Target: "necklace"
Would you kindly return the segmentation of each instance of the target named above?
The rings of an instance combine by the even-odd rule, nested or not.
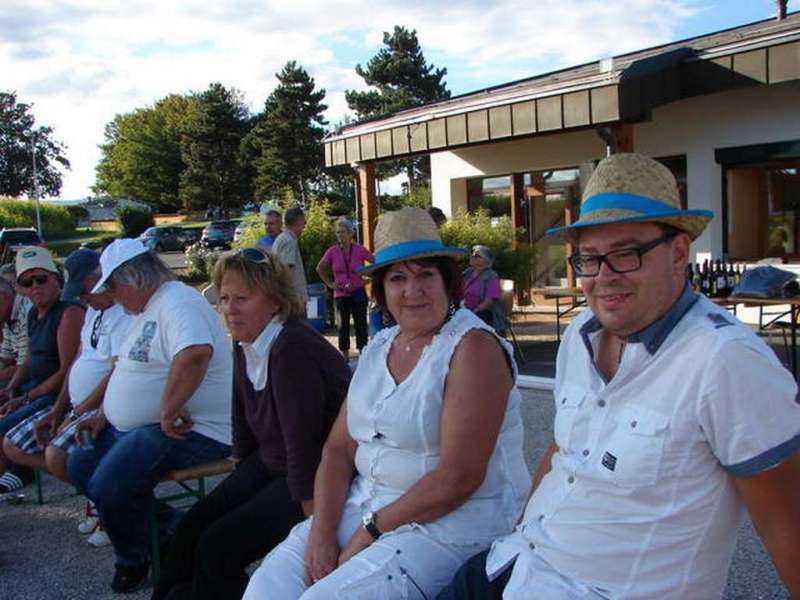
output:
[[[425,336],[430,335],[430,332],[425,332],[416,336],[415,336],[410,339],[406,340],[405,345],[400,340],[399,334],[395,341],[401,344],[406,352],[410,352],[412,348],[412,344],[417,340]]]

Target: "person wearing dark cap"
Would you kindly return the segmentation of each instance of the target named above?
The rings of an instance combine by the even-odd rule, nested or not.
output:
[[[69,367],[77,353],[80,340],[80,332],[84,318],[84,310],[78,303],[60,299],[62,278],[49,252],[40,246],[21,247],[16,256],[17,285],[26,291],[33,304],[27,319],[29,343],[29,355],[17,370],[8,386],[15,393],[0,409],[0,435],[4,436],[20,423],[37,413],[52,406],[61,387]],[[0,481],[0,493],[18,489],[32,480],[32,473],[26,469],[15,473],[7,473]],[[11,462],[0,448],[0,471],[5,471]]]
[[[428,208],[428,213],[435,223],[437,228],[441,229],[447,221],[447,218],[443,211],[439,208],[433,206]]]

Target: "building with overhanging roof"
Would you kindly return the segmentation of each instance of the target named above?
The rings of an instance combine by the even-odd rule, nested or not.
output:
[[[800,13],[650,48],[474,92],[340,128],[324,140],[326,165],[358,164],[361,217],[366,226],[364,239],[369,245],[376,216],[374,166],[383,160],[430,154],[433,203],[447,213],[486,206],[497,214],[508,214],[537,248],[538,263],[532,266],[532,287],[571,282],[562,241],[543,237],[544,229],[576,219],[582,186],[596,162],[610,152],[637,151],[663,161],[676,174],[685,206],[714,210],[715,220],[693,246],[697,258],[725,256],[733,261],[752,261],[771,256],[800,262]]]

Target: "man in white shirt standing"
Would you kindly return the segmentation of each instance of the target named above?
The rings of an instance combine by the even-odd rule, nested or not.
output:
[[[299,247],[299,238],[305,228],[306,222],[305,215],[301,207],[292,207],[285,212],[284,219],[284,230],[277,236],[272,247],[272,252],[290,269],[294,286],[301,300],[305,303],[308,298],[306,289],[307,285],[303,261]]]
[[[173,272],[137,240],[121,239],[108,246],[101,256],[102,275],[93,292],[109,288],[116,302],[136,316],[120,349],[119,358],[107,386],[101,412],[89,424],[94,440],[91,448],[76,448],[68,457],[68,473],[96,505],[116,554],[116,571],[111,586],[116,593],[132,592],[145,582],[149,566],[147,517],[155,484],[165,472],[224,458],[230,454],[231,432],[230,420],[232,359],[229,342],[213,309],[199,293],[175,279]]]
[[[581,279],[589,308],[570,325],[559,348],[555,387],[556,413],[553,442],[533,478],[531,495],[516,530],[467,562],[438,599],[574,600],[627,599],[714,599],[722,596],[739,527],[747,509],[791,595],[800,597],[800,409],[796,382],[765,343],[729,313],[691,290],[685,275],[691,241],[697,238],[713,216],[708,210],[682,210],[675,179],[665,166],[639,154],[616,154],[600,162],[585,191],[578,222],[549,232],[564,234],[576,250],[569,261]]]

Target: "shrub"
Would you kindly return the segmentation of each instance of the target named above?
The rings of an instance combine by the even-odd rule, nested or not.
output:
[[[536,251],[528,244],[521,241],[525,229],[521,228],[514,229],[509,217],[492,218],[488,210],[481,209],[471,213],[462,210],[447,222],[442,230],[442,237],[445,244],[468,249],[477,244],[482,244],[491,248],[495,255],[494,269],[502,278],[513,279],[518,290],[528,286],[528,280],[536,262]],[[518,242],[515,248],[512,242],[516,238]]]
[[[134,205],[127,205],[125,206],[119,206],[114,209],[113,213],[119,225],[121,237],[132,238],[137,237],[149,227],[154,226],[154,219],[151,211],[147,208],[141,207]]]
[[[250,215],[242,219],[241,223],[245,231],[233,242],[232,247],[238,249],[248,247],[253,247],[257,245],[260,238],[265,235],[265,231],[261,215]]]
[[[301,254],[305,269],[307,282],[319,282],[320,278],[316,271],[316,266],[327,249],[336,242],[336,238],[329,214],[330,214],[331,204],[324,200],[312,200],[305,211],[306,219],[306,225],[299,241]]]
[[[71,237],[75,232],[75,224],[67,208],[50,203],[40,202],[40,213],[44,239],[59,239]],[[27,200],[7,199],[0,199],[0,227],[12,228],[23,227],[36,227],[37,223],[36,216],[36,202]]]
[[[213,251],[209,249],[201,242],[197,242],[186,247],[185,254],[189,270],[186,280],[194,282],[205,281],[209,280],[214,267],[220,256],[219,252]]]

